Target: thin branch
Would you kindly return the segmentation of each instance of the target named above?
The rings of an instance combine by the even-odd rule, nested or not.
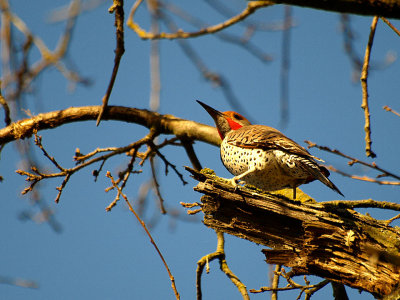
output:
[[[107,172],[107,177],[110,178],[111,182],[118,192],[117,196],[118,198],[120,194],[123,197],[129,208],[129,209],[134,215],[141,225],[145,231],[155,249],[162,261],[168,273],[169,277],[171,281],[171,285],[175,295],[176,299],[180,299],[180,296],[176,288],[175,281],[175,280],[162,254],[149,231],[146,225],[139,216],[133,208],[129,201],[127,197],[122,191],[121,189],[116,183],[110,172]]]
[[[150,139],[154,139],[156,132],[150,131],[148,135],[141,139],[127,146],[118,148],[116,150],[104,155],[97,157],[95,157],[87,161],[72,168],[67,169],[60,166],[47,153],[42,146],[42,150],[45,156],[49,158],[59,168],[60,172],[56,173],[43,173],[39,171],[36,167],[31,167],[32,173],[21,170],[16,171],[19,175],[26,176],[26,181],[32,182],[29,187],[25,188],[22,192],[23,195],[33,190],[34,186],[40,181],[47,178],[64,177],[64,180],[60,187],[57,188],[58,194],[55,201],[58,202],[61,194],[66,184],[72,175],[79,170],[99,161],[103,162],[113,156],[123,153],[128,152],[129,150],[138,148],[143,145],[149,142]]]
[[[363,181],[380,184],[381,185],[393,185],[398,186],[400,185],[400,181],[389,181],[379,180],[365,176],[352,175],[345,172],[341,171],[337,169],[332,166],[327,166],[328,169],[341,175],[347,177],[358,180]]]
[[[275,269],[273,279],[271,285],[272,291],[271,296],[271,300],[278,300],[278,291],[276,290],[279,286],[279,280],[280,276],[279,272],[282,266],[282,265],[277,264],[275,267]]]
[[[280,76],[280,111],[281,115],[280,120],[280,126],[284,128],[287,126],[289,119],[289,78],[290,56],[290,40],[292,12],[291,6],[284,6],[284,19],[285,29],[282,33],[282,54]]]
[[[190,141],[186,139],[181,139],[182,145],[184,148],[190,160],[192,165],[195,170],[200,171],[202,168],[202,166],[194,150],[193,145],[193,141]]]
[[[111,77],[106,93],[103,97],[102,102],[102,108],[99,114],[96,122],[96,126],[99,125],[102,118],[107,107],[109,98],[111,94],[118,71],[121,59],[125,51],[124,44],[124,17],[123,0],[113,0],[113,5],[109,9],[109,13],[115,13],[116,41],[116,47],[114,61],[114,65]]]
[[[349,209],[360,208],[374,208],[391,210],[396,211],[400,211],[400,204],[386,201],[378,201],[370,199],[365,199],[367,200],[351,200],[341,201],[339,200],[320,202],[321,206],[322,205],[326,208],[330,207],[339,208],[345,208]]]
[[[184,179],[182,174],[178,171],[175,165],[168,161],[164,155],[159,152],[158,147],[152,142],[154,141],[149,141],[148,144],[150,147],[152,151],[153,151],[162,159],[166,166],[165,173],[167,176],[168,172],[168,167],[171,167],[180,179],[183,184],[184,185],[188,184],[187,183]]]
[[[261,49],[255,45],[256,44],[251,43],[249,39],[245,39],[242,37],[234,35],[225,31],[223,32],[219,32],[214,35],[218,38],[223,41],[234,44],[244,49],[264,63],[269,62],[273,60],[272,56],[266,53]],[[188,23],[199,28],[208,26],[209,25],[194,16],[189,14],[181,8],[171,3],[167,3],[162,5],[169,11],[182,19]],[[252,30],[255,27],[251,27]],[[215,3],[213,0],[213,4]],[[282,30],[282,28],[279,29]]]
[[[400,117],[400,113],[387,106],[385,106],[382,108],[389,112],[391,112],[396,115]]]
[[[5,98],[3,97],[1,89],[1,79],[0,82],[0,104],[2,105],[4,112],[5,118],[4,116],[4,121],[6,125],[7,126],[11,124],[10,109]]]
[[[384,17],[381,16],[380,18],[398,35],[400,36],[400,32],[389,20]]]
[[[222,232],[216,231],[218,242],[216,251],[207,255],[202,257],[197,263],[196,278],[197,300],[202,300],[201,280],[201,276],[205,265],[207,265],[207,270],[209,262],[213,260],[218,258],[220,263],[220,268],[230,279],[236,286],[241,294],[244,300],[248,300],[250,299],[248,295],[246,286],[242,283],[239,279],[229,268],[226,262],[225,258],[224,241],[224,237]]]
[[[204,28],[198,31],[192,32],[187,32],[180,30],[173,33],[167,33],[163,32],[157,33],[148,32],[141,28],[138,24],[134,22],[133,17],[143,0],[137,0],[134,4],[132,8],[128,19],[127,24],[140,38],[145,39],[171,39],[190,38],[197,37],[203,35],[215,33],[233,25],[241,21],[246,18],[257,10],[261,8],[273,5],[273,2],[267,1],[257,1],[249,2],[244,10],[239,14],[227,20],[222,23]]]
[[[238,99],[233,90],[228,80],[222,75],[212,71],[208,68],[200,56],[195,50],[189,43],[189,42],[183,39],[178,39],[177,41],[179,46],[192,63],[194,64],[201,74],[205,79],[221,89],[224,95],[228,102],[232,106],[234,110],[248,116],[251,114],[246,113],[245,107],[241,103]],[[170,30],[178,30],[177,25],[166,15],[160,13],[160,18]],[[253,121],[249,118],[250,122]]]
[[[371,143],[372,145],[371,136],[370,113],[369,109],[368,100],[368,84],[367,86],[368,71],[370,59],[371,50],[375,33],[376,28],[379,17],[375,16],[372,21],[370,33],[368,43],[365,52],[365,56],[360,79],[361,81],[363,97],[362,98],[362,104],[361,106],[364,111],[365,125],[364,124],[366,148],[365,146],[366,156],[371,157],[376,157],[376,155],[371,149]]]
[[[160,191],[160,187],[157,178],[156,173],[156,169],[154,159],[154,157],[150,157],[150,163],[152,175],[153,185],[156,194],[159,200],[159,203],[161,211],[162,214],[166,214],[167,212],[164,206],[164,200],[162,196]]]
[[[397,215],[386,221],[385,222],[388,227],[394,220],[400,219],[400,214]]]
[[[17,286],[25,288],[30,288],[35,289],[39,288],[39,287],[38,283],[32,280],[23,279],[19,278],[13,278],[4,276],[0,276],[0,284],[5,284]]]
[[[380,167],[375,163],[368,163],[347,155],[336,149],[330,149],[329,147],[325,146],[318,145],[310,141],[306,140],[304,142],[308,144],[308,148],[312,148],[315,147],[321,150],[349,159],[348,165],[352,166],[354,164],[359,164],[363,165],[372,169],[374,169],[382,173],[378,176],[380,177],[392,177],[396,179],[400,180],[400,176],[390,172]]]
[[[286,291],[298,289],[300,292],[297,298],[298,300],[304,292],[306,295],[305,299],[309,299],[315,292],[321,289],[325,286],[331,281],[327,280],[323,280],[317,284],[312,285],[307,280],[305,285],[296,283],[292,278],[292,274],[289,272],[287,273],[284,268],[281,268],[277,266],[274,272],[275,276],[274,275],[274,279],[276,276],[285,278],[288,283],[286,287],[279,288],[277,285],[272,284],[272,287],[262,287],[258,290],[252,289],[249,291],[252,293],[262,293],[268,291],[273,292],[272,297],[276,293],[280,291]]]

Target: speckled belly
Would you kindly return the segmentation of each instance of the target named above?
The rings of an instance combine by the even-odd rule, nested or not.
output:
[[[255,171],[243,177],[242,180],[261,189],[268,191],[278,190],[287,187],[292,187],[300,185],[309,175],[304,169],[300,167],[296,161],[296,155],[291,155],[279,150],[273,150],[265,151],[261,149],[244,148],[231,145],[223,141],[221,145],[221,159],[226,168],[235,176],[239,175],[254,167]]]

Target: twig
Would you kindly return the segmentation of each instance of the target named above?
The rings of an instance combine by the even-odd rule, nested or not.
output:
[[[339,170],[335,168],[332,166],[327,166],[328,169],[337,173],[343,176],[358,180],[363,181],[380,184],[381,185],[400,185],[400,181],[390,181],[378,180],[367,176],[363,176],[353,175],[347,173]]]
[[[285,29],[283,23],[282,25],[279,21],[277,24],[272,23],[263,23],[258,21],[256,22],[252,22],[251,19],[246,19],[241,22],[237,24],[247,27],[245,28],[251,28],[255,30],[256,31],[280,31]],[[222,1],[210,0],[205,0],[206,3],[216,11],[226,18],[231,18],[235,13],[234,11],[230,9],[229,4],[228,5],[228,6],[221,2]]]
[[[220,263],[220,268],[230,279],[236,286],[241,294],[244,300],[248,300],[250,299],[248,295],[246,286],[242,283],[239,279],[229,268],[226,262],[225,258],[224,241],[224,237],[222,232],[216,232],[218,241],[216,251],[205,256],[200,259],[197,263],[196,278],[197,300],[202,300],[201,280],[201,276],[205,265],[210,263],[209,262],[213,260],[218,258]]]
[[[171,281],[171,285],[175,295],[176,299],[180,299],[180,296],[176,288],[175,281],[175,280],[162,254],[147,228],[146,225],[139,216],[133,208],[129,201],[127,197],[122,191],[121,189],[116,183],[110,172],[107,172],[107,177],[110,178],[111,182],[118,192],[117,196],[118,198],[120,194],[123,197],[129,208],[129,209],[134,215],[141,225],[145,231],[155,249],[162,261],[168,273],[169,277]]]
[[[39,139],[37,140],[44,154],[48,159],[52,161],[61,172],[55,173],[43,173],[39,171],[36,167],[31,167],[32,173],[27,172],[22,170],[18,170],[15,172],[21,175],[27,176],[26,181],[32,182],[29,187],[25,188],[22,192],[23,195],[33,190],[34,186],[40,181],[47,178],[65,177],[63,182],[60,187],[57,188],[58,194],[56,198],[56,202],[58,202],[62,191],[68,181],[73,174],[81,169],[99,161],[102,161],[103,163],[112,156],[127,152],[132,149],[137,149],[141,146],[147,143],[157,135],[154,131],[150,131],[150,133],[143,138],[127,146],[118,148],[110,153],[97,157],[95,157],[87,161],[72,168],[67,169],[60,166],[46,151],[41,144],[41,140]]]
[[[363,165],[372,169],[374,169],[382,173],[379,177],[392,177],[397,179],[400,180],[400,176],[390,172],[380,167],[375,163],[371,163],[371,164],[360,160],[345,154],[338,150],[334,149],[330,149],[329,147],[325,146],[321,146],[314,143],[310,141],[307,140],[304,142],[308,144],[308,148],[312,148],[315,147],[321,150],[349,159],[348,165],[352,166],[354,164],[359,164]]]
[[[380,18],[398,35],[400,36],[400,32],[389,20],[384,17],[381,16]]]
[[[190,46],[189,42],[183,39],[178,39],[177,41],[179,46],[192,63],[194,64],[201,74],[205,79],[221,89],[226,99],[230,103],[234,110],[248,116],[251,114],[246,113],[246,110],[236,96],[228,81],[225,77],[220,74],[214,72],[209,69],[201,58],[199,54]],[[176,24],[169,18],[164,14],[159,13],[162,20],[170,30],[178,30]],[[253,121],[249,118],[250,122]]]
[[[271,300],[277,300],[278,298],[278,291],[276,290],[279,286],[279,280],[280,276],[279,272],[282,266],[278,264],[277,264],[275,268],[274,274],[271,286],[272,287]]]
[[[371,143],[372,145],[371,136],[370,113],[369,109],[368,100],[368,87],[367,83],[369,63],[370,59],[370,55],[374,37],[377,24],[379,17],[375,16],[372,21],[370,33],[368,42],[365,53],[365,56],[360,79],[361,81],[363,97],[362,98],[362,104],[361,106],[364,111],[365,123],[364,127],[365,133],[365,139],[366,145],[365,149],[366,153],[366,156],[371,157],[376,157],[376,155],[371,149]]]
[[[365,199],[367,200],[348,200],[344,201],[338,200],[322,202],[320,202],[320,204],[327,208],[329,207],[342,208],[350,209],[357,208],[375,208],[391,210],[396,211],[400,211],[400,204],[391,202],[383,201],[378,201],[370,199]]]
[[[147,144],[149,145],[152,151],[153,151],[162,159],[166,166],[165,171],[166,176],[168,173],[168,167],[170,166],[174,171],[180,179],[183,184],[184,185],[188,184],[187,183],[184,179],[182,174],[177,170],[176,166],[168,161],[164,155],[159,152],[158,147],[154,144],[152,140],[150,140]]]
[[[152,40],[150,44],[150,84],[151,88],[150,91],[150,101],[149,106],[152,111],[158,111],[160,104],[161,78],[160,80],[160,53],[159,40]],[[151,18],[151,32],[155,34],[159,34],[159,8],[160,4],[158,0],[151,0],[147,2],[148,8],[150,12]]]
[[[276,293],[280,291],[286,291],[298,289],[300,292],[297,298],[298,300],[304,292],[306,294],[305,299],[309,299],[315,292],[321,289],[325,286],[331,281],[327,280],[323,280],[317,284],[312,285],[307,280],[305,285],[298,284],[294,281],[291,276],[292,276],[290,272],[286,273],[284,269],[276,268],[275,272],[276,276],[281,276],[287,280],[288,284],[286,287],[280,287],[272,285],[271,287],[262,287],[258,290],[252,289],[249,291],[252,293],[262,293],[268,291],[274,292]]]
[[[391,112],[396,115],[400,117],[400,113],[387,106],[385,106],[382,108],[389,112]]]
[[[156,194],[159,200],[159,203],[161,211],[162,214],[166,214],[167,212],[164,206],[164,200],[161,194],[159,185],[156,174],[156,170],[154,161],[154,157],[150,157],[150,163],[152,175],[153,185]]]
[[[18,278],[13,278],[4,276],[0,276],[0,284],[5,284],[17,286],[26,288],[30,288],[35,289],[39,288],[39,286],[37,283],[37,282],[30,280]]]
[[[2,94],[1,85],[1,79],[0,81],[0,103],[3,107],[4,113],[5,114],[4,121],[6,125],[7,126],[11,124],[10,109],[8,105],[6,100],[5,99]]]
[[[96,126],[99,125],[105,111],[107,107],[109,98],[111,94],[113,87],[118,71],[120,62],[123,55],[125,51],[124,44],[124,17],[123,0],[113,0],[113,5],[109,9],[109,13],[115,13],[116,40],[116,47],[114,61],[114,65],[111,77],[106,93],[103,97],[102,102],[102,107],[96,122]]]
[[[63,172],[67,171],[66,170],[58,164],[58,163],[54,158],[53,156],[52,158],[44,148],[42,144],[42,137],[37,135],[37,133],[35,133],[35,137],[34,141],[37,147],[38,145],[39,149],[41,149],[45,157],[47,157],[56,167],[58,169]]]
[[[397,215],[386,221],[384,221],[387,226],[388,226],[395,220],[400,219],[400,214]]]
[[[195,170],[200,171],[202,168],[201,164],[194,150],[193,145],[193,141],[185,139],[182,138],[181,141],[184,148],[190,160],[192,165]]]
[[[225,32],[219,32],[215,34],[216,37],[223,41],[234,44],[244,49],[264,63],[269,62],[273,60],[272,56],[266,53],[261,49],[255,45],[256,44],[251,43],[249,39],[245,39],[239,36],[234,35],[224,31]],[[176,15],[182,19],[190,24],[199,28],[209,26],[207,24],[193,16],[188,13],[181,8],[171,3],[162,4],[167,10]],[[251,26],[251,30],[255,28],[254,26]],[[213,0],[213,5],[215,2]]]
[[[227,20],[222,23],[204,28],[198,31],[192,32],[187,32],[180,30],[173,33],[169,33],[161,32],[156,34],[151,32],[147,32],[141,28],[138,24],[134,22],[133,17],[143,0],[137,0],[134,4],[132,8],[128,19],[127,24],[132,30],[136,32],[139,37],[143,39],[171,39],[190,38],[199,36],[209,34],[215,33],[235,24],[246,18],[257,10],[261,8],[273,5],[273,2],[265,1],[257,1],[249,2],[244,10],[239,14]]]
[[[286,5],[284,7],[284,17],[285,29],[282,33],[282,55],[280,75],[280,113],[281,111],[280,126],[284,128],[287,126],[289,119],[289,78],[290,56],[290,40],[292,12],[291,7],[292,6]]]
[[[353,73],[352,80],[355,81],[360,77],[360,73],[362,64],[362,61],[359,54],[357,53],[356,52],[353,45],[354,41],[354,33],[350,25],[350,16],[347,14],[342,14],[340,15],[341,25],[341,29],[343,33],[344,49],[350,59],[352,66],[353,71],[351,72]]]

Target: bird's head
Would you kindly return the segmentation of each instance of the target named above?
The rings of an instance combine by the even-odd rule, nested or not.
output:
[[[232,130],[236,130],[244,126],[251,125],[251,123],[244,117],[238,113],[231,111],[221,112],[209,106],[198,100],[196,100],[211,116],[213,118],[220,136],[222,140],[228,132]]]

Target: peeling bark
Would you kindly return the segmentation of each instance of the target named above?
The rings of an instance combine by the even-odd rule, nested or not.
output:
[[[281,195],[271,194],[243,188],[236,192],[233,188],[214,175],[201,173],[188,169],[199,183],[194,189],[199,192],[205,194],[201,199],[205,225],[214,229],[272,248],[263,250],[267,262],[271,264],[281,264],[292,268],[293,274],[298,275],[306,274],[315,275],[358,289],[372,293],[375,297],[381,298],[394,292],[400,283],[400,230],[386,225],[383,221],[378,221],[367,215],[363,215],[353,210],[311,201],[299,201],[291,200]]]

